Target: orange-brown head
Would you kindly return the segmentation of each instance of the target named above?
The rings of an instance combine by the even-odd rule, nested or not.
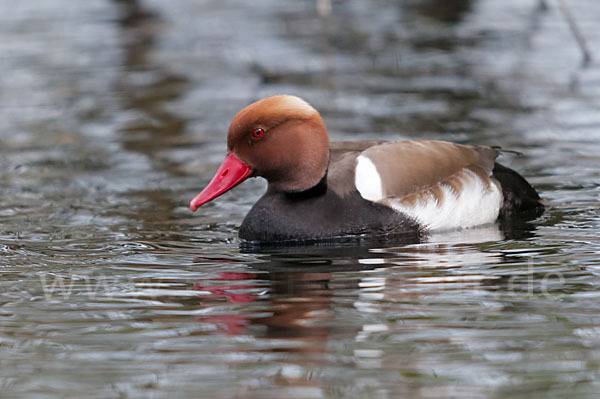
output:
[[[193,210],[227,191],[251,176],[262,176],[267,180],[271,189],[292,192],[304,191],[316,185],[325,175],[329,158],[329,142],[325,126],[318,112],[301,98],[288,95],[279,95],[260,100],[244,108],[234,117],[229,128],[227,140],[228,144],[227,157],[207,187],[191,201],[190,206]]]

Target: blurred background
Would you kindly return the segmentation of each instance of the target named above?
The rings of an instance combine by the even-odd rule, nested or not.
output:
[[[0,389],[6,398],[97,398],[204,397],[208,398],[593,397],[599,392],[600,335],[600,260],[600,2],[592,0],[360,0],[244,1],[160,0],[0,1]],[[373,243],[363,245],[281,249],[260,254],[240,248],[236,228],[265,187],[264,181],[251,180],[191,215],[187,203],[208,182],[224,155],[227,125],[238,110],[261,97],[285,93],[303,97],[320,111],[334,140],[418,138],[495,145],[525,153],[522,157],[503,156],[501,162],[518,170],[555,206],[534,220],[432,237],[425,243]]]

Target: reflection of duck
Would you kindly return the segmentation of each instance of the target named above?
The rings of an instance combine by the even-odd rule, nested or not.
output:
[[[444,241],[431,241],[426,243],[387,247],[337,245],[333,246],[304,246],[268,249],[257,255],[257,261],[248,265],[253,269],[245,272],[222,272],[208,279],[194,283],[205,312],[198,316],[199,321],[217,326],[222,333],[228,335],[250,334],[261,339],[276,339],[279,344],[270,347],[273,352],[306,353],[326,353],[326,344],[333,336],[361,340],[381,326],[337,324],[336,308],[344,305],[360,312],[377,312],[376,301],[391,299],[415,299],[420,291],[479,285],[495,277],[477,272],[480,266],[501,261],[501,254],[479,250],[477,245],[487,240],[497,240],[499,229],[482,228],[466,242],[446,236]],[[476,270],[456,274],[452,271],[470,266],[478,266]],[[207,258],[199,258],[197,262],[206,262]],[[231,305],[240,310],[232,312]],[[356,274],[359,270],[370,272]],[[354,272],[346,275],[339,273]]]
[[[444,312],[447,308],[436,305],[440,295],[450,291],[459,299],[461,289],[471,290],[488,286],[497,276],[493,273],[486,273],[484,265],[502,261],[502,254],[484,250],[484,242],[497,240],[503,235],[498,228],[473,229],[471,236],[464,241],[458,236],[430,236],[425,243],[404,245],[390,242],[386,245],[329,245],[263,249],[253,255],[255,259],[244,272],[219,273],[195,285],[201,299],[199,303],[203,310],[197,313],[198,320],[213,326],[222,334],[243,336],[241,342],[251,338],[262,358],[269,359],[278,370],[273,376],[273,383],[282,386],[322,389],[322,381],[314,372],[333,365],[342,351],[345,360],[358,367],[385,370],[390,359],[378,345],[386,334],[418,333],[447,323],[447,318],[440,317],[439,323],[423,311]],[[452,344],[452,337],[423,334],[422,339],[435,344]],[[198,261],[214,265],[214,260],[199,257]],[[468,309],[469,303],[459,305],[462,312]],[[487,302],[487,308],[497,305]]]
[[[267,179],[269,186],[267,192],[254,206],[240,227],[240,237],[250,241],[320,240],[340,237],[377,236],[467,228],[493,223],[499,216],[506,217],[520,211],[542,207],[538,194],[518,173],[494,162],[501,150],[485,146],[469,146],[439,141],[363,142],[329,143],[325,126],[318,112],[306,102],[294,96],[274,96],[259,101],[243,109],[232,121],[228,135],[228,155],[209,185],[193,199],[190,205],[193,211],[252,176],[261,176]]]
[[[532,226],[527,230],[501,230],[499,226],[493,225],[462,231],[458,234],[450,233],[430,236],[419,242],[408,243],[389,240],[364,242],[360,245],[336,244],[317,246],[272,247],[249,248],[258,261],[248,264],[253,272],[222,272],[209,280],[195,282],[194,287],[203,299],[220,299],[232,304],[270,303],[273,308],[267,317],[256,314],[211,314],[201,318],[205,321],[221,325],[228,334],[241,334],[249,324],[269,325],[269,336],[285,335],[289,338],[320,334],[307,327],[320,320],[329,320],[329,307],[336,290],[343,290],[347,294],[355,290],[356,299],[371,297],[391,285],[406,284],[433,284],[437,282],[447,282],[476,284],[499,276],[478,273],[483,266],[502,262],[503,254],[485,248],[486,244],[503,239],[512,239],[531,233]],[[376,274],[361,274],[359,278],[335,278],[335,273],[355,272],[375,270]],[[233,262],[228,259],[197,258],[194,262],[211,264]],[[397,276],[390,278],[392,270],[402,270],[401,275],[416,274],[407,280],[399,280]],[[298,326],[304,326],[303,330],[291,331]],[[454,269],[459,275],[451,274]]]

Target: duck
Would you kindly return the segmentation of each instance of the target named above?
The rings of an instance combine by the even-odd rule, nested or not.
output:
[[[432,232],[472,228],[495,223],[498,219],[509,218],[532,209],[543,209],[542,200],[534,188],[517,172],[495,161],[503,150],[499,147],[461,144],[444,141],[422,140],[330,142],[325,124],[319,112],[305,100],[292,95],[277,95],[261,99],[245,107],[232,119],[227,135],[227,152],[224,160],[206,187],[190,201],[190,208],[192,212],[251,177],[262,177],[269,183],[264,194],[252,207],[240,225],[238,235],[244,241],[258,243],[309,242],[357,237],[386,237],[405,234],[423,235]]]

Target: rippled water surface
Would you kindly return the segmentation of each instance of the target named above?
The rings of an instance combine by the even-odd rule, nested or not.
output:
[[[593,0],[569,0],[570,10],[560,9],[561,1],[513,0],[332,1],[274,1],[81,1],[0,1],[0,390],[6,398],[299,398],[596,397],[600,389],[600,28],[600,3]],[[386,242],[273,249],[261,252],[240,247],[236,228],[265,187],[264,181],[250,180],[192,215],[186,204],[206,184],[224,155],[227,125],[237,110],[260,97],[280,92],[302,96],[320,110],[334,140],[423,138],[496,145],[523,152],[523,157],[503,156],[502,162],[522,172],[553,206],[537,218],[462,232],[434,235],[422,243]],[[568,22],[569,11],[593,56],[586,65]]]

